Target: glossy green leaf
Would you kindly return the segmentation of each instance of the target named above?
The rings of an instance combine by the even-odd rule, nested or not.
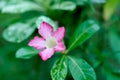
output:
[[[69,62],[69,68],[72,75],[74,79],[75,80],[96,80],[96,76],[94,71],[92,67],[84,60],[83,59],[79,59],[77,58],[68,56]]]
[[[57,29],[57,25],[56,24],[53,20],[48,17],[44,16],[40,16],[36,21],[36,25],[39,30],[39,28],[41,23],[44,21],[48,23],[53,26],[54,30],[56,30]]]
[[[116,9],[119,4],[120,4],[120,0],[107,0],[107,2],[104,6],[104,9],[103,16],[105,20],[109,20]]]
[[[4,30],[3,35],[4,39],[5,39],[10,42],[20,43],[21,42],[26,39],[34,32],[35,28],[35,26],[31,25],[28,23],[22,23],[18,22],[20,23],[16,23],[12,25],[11,25],[6,29]]]
[[[33,10],[42,11],[43,11],[43,8],[38,5],[35,3],[28,1],[17,1],[19,2],[9,4],[3,7],[2,9],[2,13],[22,13]]]
[[[28,59],[38,54],[38,51],[32,47],[26,46],[27,47],[23,47],[19,49],[16,53],[16,58]]]
[[[51,74],[52,80],[65,80],[67,73],[67,66],[65,60],[65,56],[63,54],[63,57],[56,61],[53,66],[51,72]]]
[[[71,39],[69,44],[68,51],[69,51],[80,45],[88,39],[96,32],[99,30],[99,27],[97,23],[93,20],[88,20],[79,25],[75,32],[74,34],[73,32],[73,35]]]
[[[72,11],[76,8],[76,4],[74,2],[70,1],[64,1],[64,2],[57,4],[53,5],[52,8],[52,9],[63,10],[68,10]]]

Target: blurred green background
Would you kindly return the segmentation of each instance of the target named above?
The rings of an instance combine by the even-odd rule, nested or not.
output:
[[[47,16],[48,18],[53,20],[57,25],[61,26],[65,26],[66,30],[65,41],[66,46],[68,47],[68,43],[70,39],[71,36],[79,24],[80,24],[86,20],[90,19],[94,19],[98,22],[100,26],[100,30],[88,40],[68,55],[80,56],[88,62],[94,69],[96,73],[97,79],[98,80],[120,80],[120,0],[0,0],[0,80],[51,80],[50,74],[50,70],[55,60],[56,59],[61,55],[57,54],[53,56],[54,57],[45,62],[41,60],[41,58],[37,55],[29,59],[19,59],[15,57],[15,54],[18,49],[22,47],[27,45],[30,39],[31,39],[36,35],[38,35],[37,27],[35,24],[36,19],[40,16]],[[73,80],[73,79],[68,71],[68,74],[66,80]],[[15,30],[10,30],[9,28],[13,26],[14,24]],[[23,23],[20,25],[15,26],[18,23]],[[29,28],[32,30],[27,32],[26,32]],[[27,27],[26,25],[31,26]],[[21,26],[26,26],[24,27]]]

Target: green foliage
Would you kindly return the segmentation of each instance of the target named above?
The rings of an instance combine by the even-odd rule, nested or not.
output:
[[[7,26],[12,23],[19,18],[20,18],[20,15],[18,14],[4,14],[0,13],[0,20],[1,24],[0,22],[0,27],[4,27]]]
[[[71,50],[80,45],[89,38],[97,31],[99,30],[99,27],[96,22],[92,20],[87,20],[89,21],[84,22],[78,26],[78,27],[75,32],[74,34],[73,32],[73,35],[70,41],[68,51]]]
[[[118,34],[117,34],[115,30],[110,30],[109,35],[110,45],[114,52],[119,52],[120,50],[120,38]],[[117,46],[117,47],[116,48],[116,46]]]
[[[76,8],[76,4],[70,1],[65,1],[59,4],[56,4],[52,6],[52,9],[61,10],[68,10],[72,11]]]
[[[63,55],[60,59],[55,62],[52,69],[51,70],[51,74],[52,80],[65,80],[67,73],[67,67],[65,59],[66,61],[65,57],[67,57]]]
[[[94,71],[92,67],[85,61],[81,59],[68,56],[70,57],[68,57],[69,61],[69,68],[74,79],[77,80],[96,80],[96,76]]]
[[[78,5],[81,5],[79,6],[84,5],[85,5],[87,1],[88,0],[80,0],[82,1],[76,0],[71,0]]]
[[[90,2],[94,3],[95,4],[105,3],[107,1],[105,0],[72,0],[73,2],[80,6],[83,6],[89,3]]]
[[[117,59],[117,60],[120,65],[120,60],[119,55],[120,57],[120,52],[114,54],[116,59]],[[120,71],[117,71],[118,69],[115,71],[120,73]],[[119,47],[119,49],[120,49],[120,48]],[[120,70],[120,69],[119,68],[119,70]]]
[[[6,4],[6,2],[4,1],[0,1],[0,9],[2,9]]]
[[[28,59],[32,57],[33,57],[33,56],[38,54],[38,51],[35,49],[31,47],[25,46],[27,47],[23,47],[19,49],[16,53],[16,56],[17,58]]]
[[[19,2],[11,3],[3,7],[1,11],[3,12],[1,13],[22,13],[33,10],[42,11],[43,11],[43,8],[35,3],[34,3],[30,1],[21,1]]]
[[[119,6],[120,0],[0,0],[0,79],[3,80],[52,80],[50,79],[57,80],[120,80],[120,4]],[[51,58],[46,61],[42,61],[39,55],[40,50],[36,50],[35,48],[27,46],[29,42],[34,36],[39,35],[38,30],[40,25],[43,21],[47,22],[52,25],[55,31],[59,26],[64,26],[66,30],[64,41],[66,48],[66,50],[62,52],[56,53]]]
[[[99,3],[97,4],[101,3],[105,3],[107,1],[105,0],[90,0],[94,3]]]
[[[34,32],[35,28],[32,24],[28,23],[19,23],[21,22],[10,25],[3,33],[3,36],[7,41],[19,43],[26,39]]]
[[[109,72],[108,71],[106,77],[107,75],[107,80],[119,80],[120,78],[117,76]]]
[[[104,7],[104,12],[103,16],[105,20],[109,20],[116,9],[116,7],[120,4],[120,0],[114,0],[116,1],[111,0],[107,0],[107,2]]]

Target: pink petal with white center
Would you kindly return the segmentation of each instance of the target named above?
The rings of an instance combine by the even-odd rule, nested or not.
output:
[[[30,40],[29,44],[27,45],[32,46],[38,50],[40,50],[44,48],[45,48],[45,40],[44,39],[37,36],[36,36],[31,40]]]
[[[51,25],[45,22],[42,22],[39,29],[39,34],[45,39],[46,39],[52,36],[53,28]]]
[[[65,32],[65,28],[63,27],[58,28],[56,31],[55,31],[53,35],[57,40],[58,41],[62,41],[63,37],[64,39]]]
[[[59,42],[55,48],[55,51],[64,51],[66,48],[63,42]]]
[[[42,60],[46,61],[47,59],[51,58],[54,53],[54,49],[47,49],[49,48],[46,49],[39,53],[40,57],[41,55]]]

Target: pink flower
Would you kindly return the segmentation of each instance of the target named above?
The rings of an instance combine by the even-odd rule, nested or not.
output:
[[[31,46],[32,46],[38,50],[42,50],[43,51],[39,52],[40,57],[41,55],[42,60],[46,61],[47,59],[52,57],[53,54],[57,51],[59,51],[60,52],[65,50],[65,47],[63,42],[62,41],[64,37],[65,33],[65,28],[63,27],[58,28],[54,33],[53,31],[53,27],[49,24],[45,22],[42,22],[40,26],[38,33],[39,31],[39,33],[42,37],[35,36],[34,39],[31,40],[28,45]]]

